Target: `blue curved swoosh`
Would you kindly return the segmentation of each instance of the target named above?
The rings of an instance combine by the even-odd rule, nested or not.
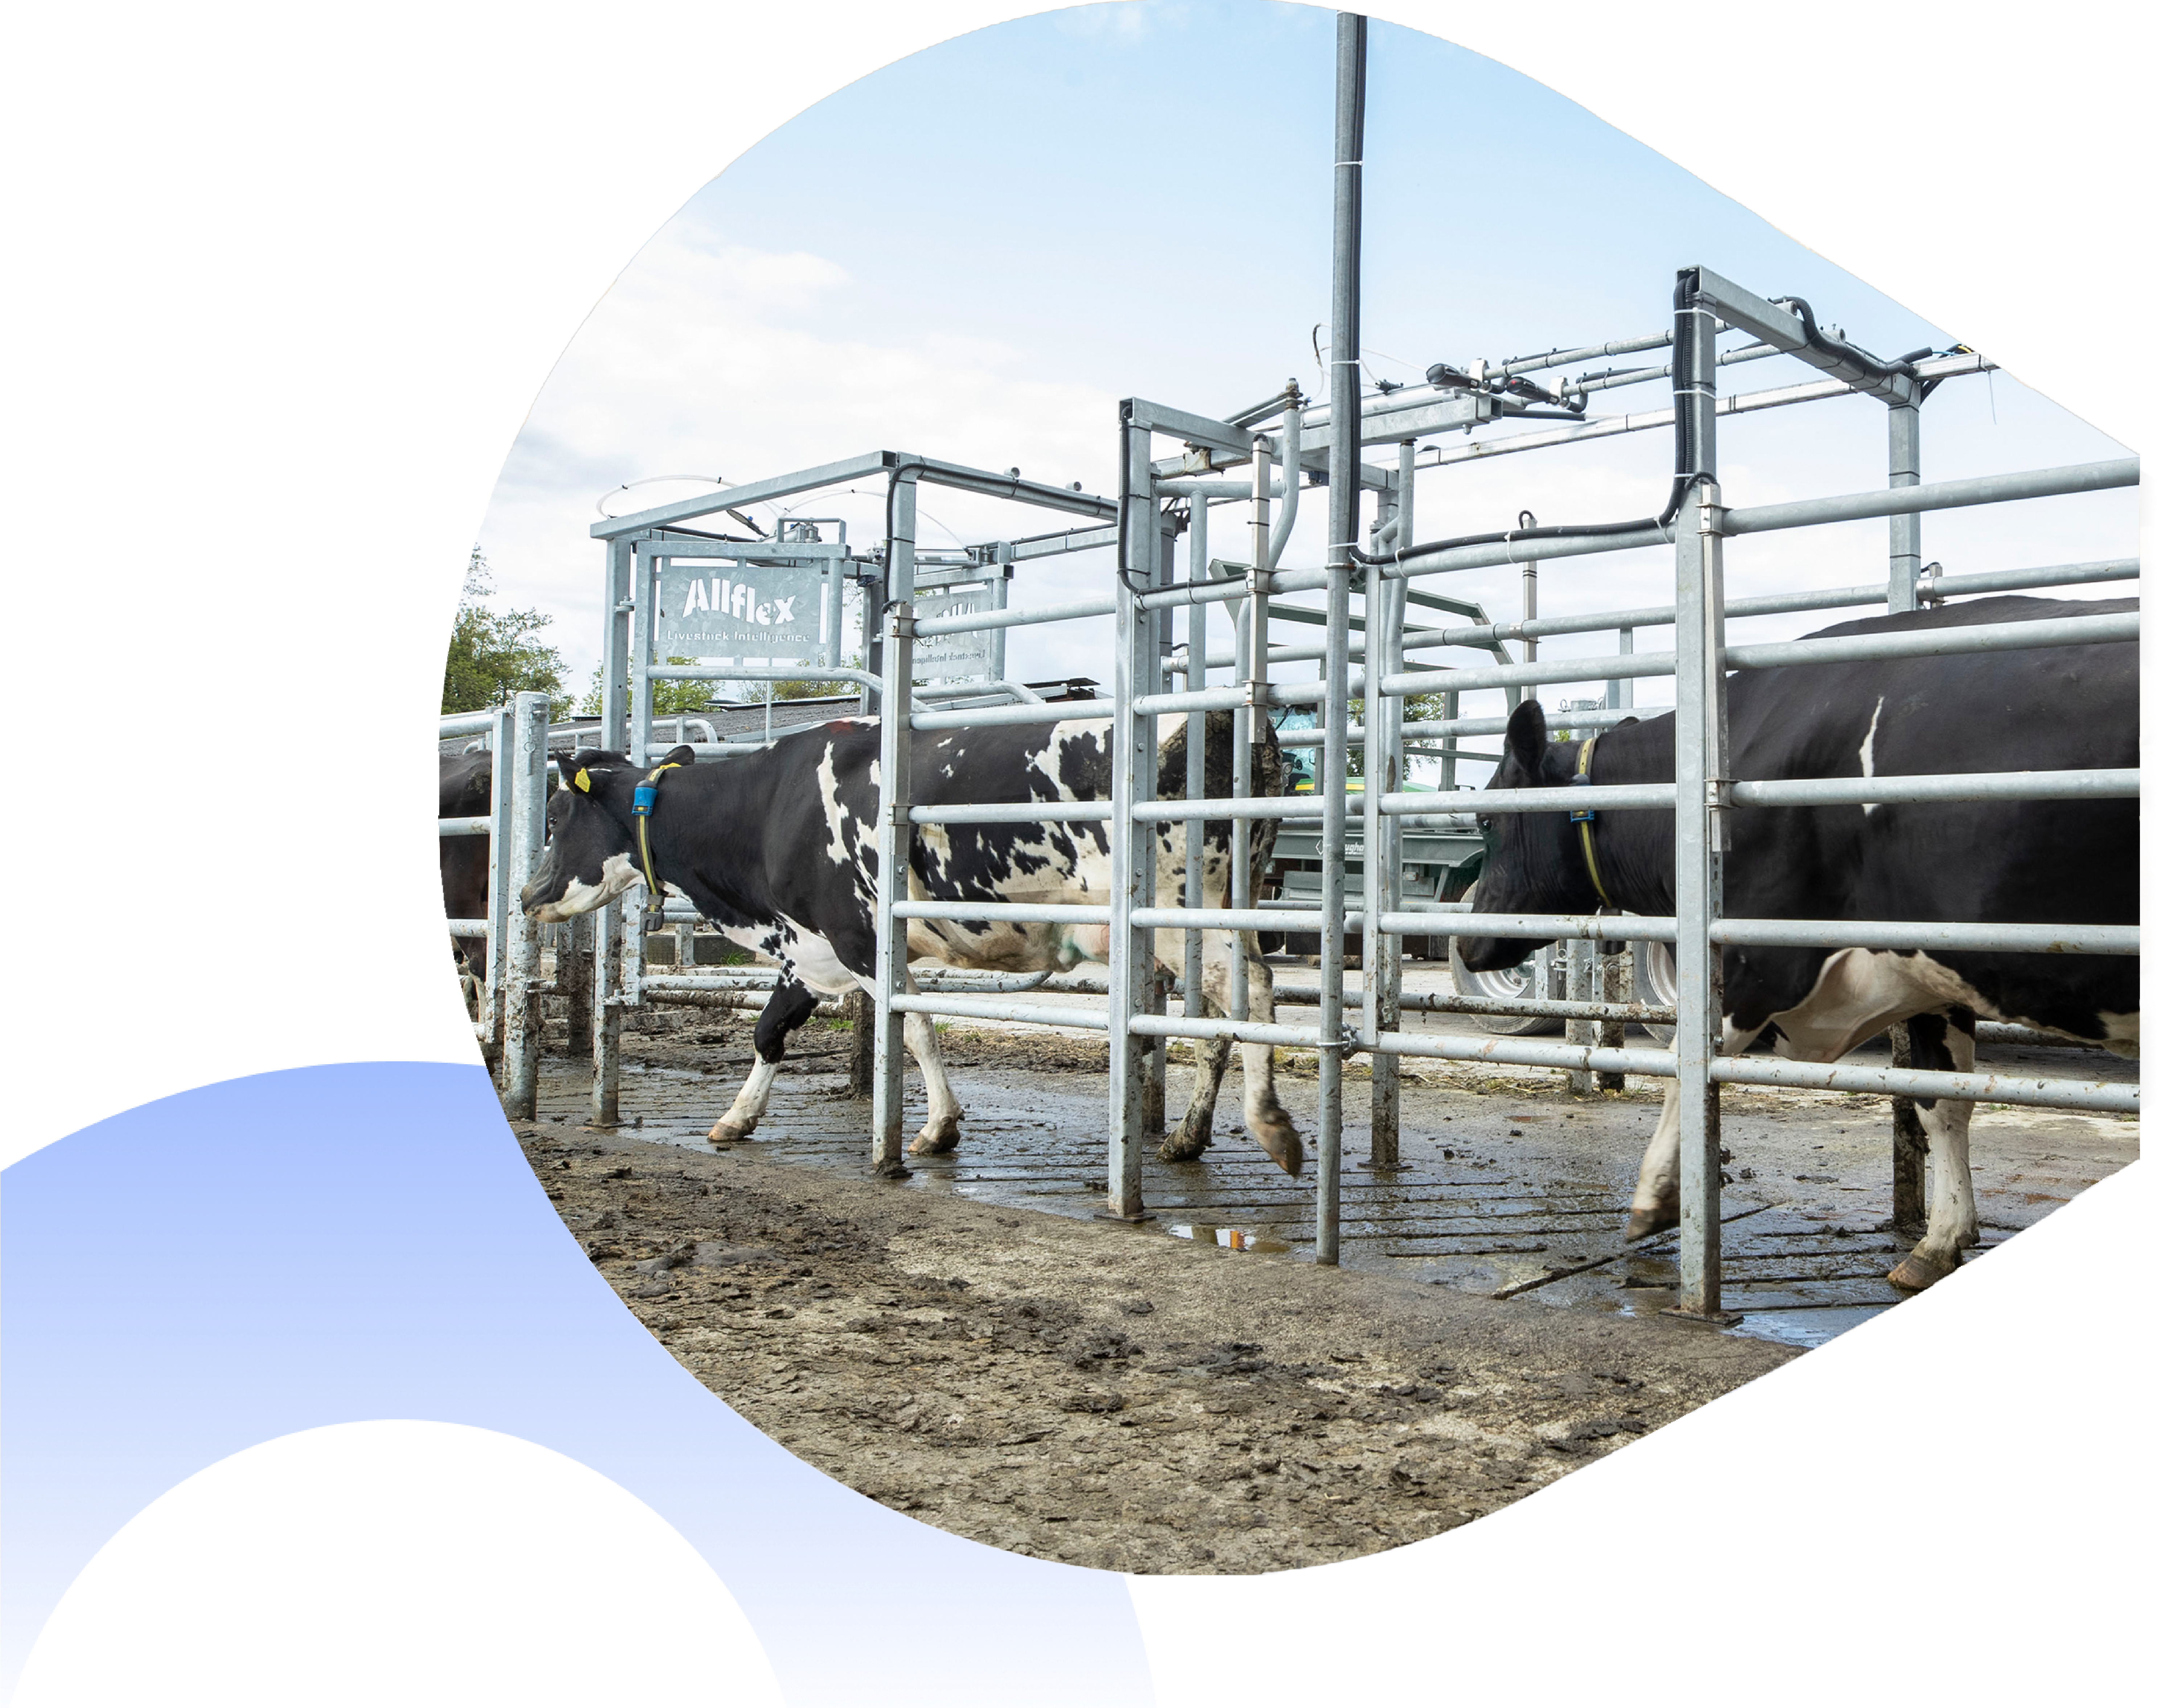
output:
[[[391,1062],[320,1067],[234,1080],[169,1098],[96,1124],[18,1161],[0,1175],[1,1485],[10,1539],[0,1574],[0,1680],[9,1690],[39,1628],[69,1583],[112,1534],[158,1495],[205,1466],[263,1440],[324,1424],[385,1417],[481,1425],[550,1447],[610,1477],[665,1517],[712,1562],[758,1632],[790,1702],[1151,1702],[1143,1644],[1120,1577],[1034,1561],[945,1535],[867,1500],[792,1456],[727,1407],[673,1361],[624,1308],[552,1211],[477,1068]]]

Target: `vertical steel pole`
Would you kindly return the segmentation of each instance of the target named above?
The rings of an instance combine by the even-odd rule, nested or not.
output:
[[[1440,789],[1445,792],[1458,790],[1457,758],[1453,751],[1448,751],[1440,757]],[[1458,720],[1459,714],[1459,695],[1458,692],[1448,692],[1440,696],[1440,716],[1444,720]],[[1457,735],[1449,735],[1444,738],[1449,749],[1456,748],[1460,738]]]
[[[880,729],[875,1017],[872,1165],[878,1176],[901,1179],[908,1174],[903,1160],[904,1016],[894,1009],[891,999],[906,992],[908,923],[893,916],[891,908],[909,894],[912,624],[917,474],[902,467],[890,476],[891,532],[887,541]]]
[[[1238,615],[1238,678],[1243,689],[1243,705],[1235,712],[1231,790],[1237,798],[1249,798],[1255,786],[1252,758],[1258,719],[1268,718],[1270,541],[1270,445],[1262,435],[1254,446],[1252,543],[1247,596]],[[1254,906],[1251,855],[1251,821],[1239,817],[1232,821],[1231,907],[1242,909]],[[1238,1021],[1248,1020],[1248,956],[1254,934],[1238,932],[1233,935],[1231,965],[1231,1016]],[[1300,471],[1289,467],[1285,478],[1300,479]]]
[[[842,636],[844,604],[843,594],[844,583],[840,559],[825,559],[825,578],[822,589],[822,632],[821,661],[826,668],[837,668],[842,664]]]
[[[1160,693],[1170,677],[1166,664],[1172,646],[1171,611],[1166,609],[1141,612],[1145,631],[1136,680],[1140,695]],[[1162,1133],[1166,1125],[1166,1081],[1168,1039],[1156,1036],[1145,1041],[1142,1124],[1148,1137]],[[1150,929],[1140,933],[1145,954],[1141,967],[1145,1011],[1154,1017],[1166,1016],[1170,975],[1158,958],[1156,934]],[[1159,855],[1166,826],[1149,826],[1134,851],[1144,866],[1135,888],[1143,906],[1159,906]],[[1164,509],[1156,507],[1160,523],[1151,585],[1163,589],[1174,583],[1175,530]],[[1147,795],[1150,799],[1158,795],[1159,723],[1157,715],[1145,718],[1145,738],[1149,746]]]
[[[1900,1228],[1922,1227],[1926,1219],[1926,1160],[1928,1144],[1914,1101],[1903,1096],[1892,1098],[1892,1222]],[[1918,610],[1918,586],[1923,558],[1920,514],[1914,513],[1889,517],[1888,610],[1893,613]],[[1920,409],[1913,404],[1888,407],[1889,487],[1914,486],[1920,481]],[[1889,1031],[1892,1066],[1903,1069],[1913,1064],[1907,1026],[1897,1026]]]
[[[1678,1313],[1708,1318],[1720,1317],[1720,1097],[1709,1070],[1722,1035],[1721,959],[1709,936],[1722,903],[1722,858],[1727,842],[1727,718],[1724,686],[1720,493],[1715,484],[1715,317],[1687,297],[1676,315],[1673,392],[1693,448],[1692,472],[1698,476],[1676,517],[1676,885],[1677,1015],[1676,1036],[1681,1225]]]
[[[998,572],[991,576],[987,584],[987,607],[996,611],[1008,609],[1011,579],[1014,569],[1009,543],[1001,543],[996,547]],[[1000,627],[989,631],[991,651],[988,665],[988,675],[999,682],[1006,678],[1008,629]]]
[[[510,771],[512,805],[507,882],[512,893],[521,892],[536,873],[545,836],[546,733],[550,701],[546,694],[527,692],[514,697],[512,740],[495,758],[497,772]],[[539,925],[520,909],[511,925],[504,988],[503,1105],[510,1120],[535,1119],[541,1038],[538,993]]]
[[[1136,593],[1154,584],[1153,562],[1160,546],[1158,507],[1152,490],[1150,433],[1130,426],[1130,404],[1125,407],[1125,501],[1120,513],[1115,613],[1109,990],[1109,1091],[1106,1216],[1134,1221],[1144,1215],[1140,1151],[1145,1137],[1145,1042],[1130,1030],[1132,1018],[1143,1009],[1151,975],[1151,934],[1130,923],[1131,910],[1154,899],[1145,887],[1153,828],[1133,820],[1132,807],[1154,792],[1151,719],[1135,713],[1133,699],[1153,673],[1156,660],[1151,630],[1136,601]]]
[[[895,1010],[891,1001],[907,987],[907,923],[893,916],[892,907],[909,896],[910,872],[910,732],[914,562],[918,475],[903,467],[890,476],[891,530],[887,543],[880,729],[875,1020],[872,1165],[878,1176],[903,1178],[904,1016]]]
[[[1628,677],[1607,680],[1604,707],[1608,710],[1629,709],[1632,705],[1632,679]],[[1618,630],[1618,651],[1622,655],[1629,656],[1634,650],[1634,631],[1629,627]]]
[[[1347,726],[1350,595],[1361,506],[1360,236],[1367,19],[1345,12],[1337,15],[1331,340],[1329,376],[1331,424],[1329,464],[1324,743],[1320,787],[1322,791],[1318,1154],[1315,1261],[1330,1266],[1339,1261],[1342,1065],[1346,1047],[1343,989],[1345,952],[1346,733]]]
[[[1198,691],[1206,687],[1210,604],[1196,602],[1187,608],[1186,688]],[[1191,713],[1186,720],[1186,801],[1196,804],[1206,799],[1207,713]],[[1208,502],[1202,493],[1192,497],[1187,549],[1187,579],[1195,584],[1207,579],[1209,561]],[[1182,1014],[1187,1018],[1203,1015],[1203,935],[1196,930],[1184,933]],[[1195,908],[1203,906],[1204,819],[1202,814],[1186,821],[1184,905]]]
[[[1530,561],[1521,564],[1521,606],[1523,624],[1533,623],[1538,614],[1538,562]],[[1538,642],[1534,637],[1524,637],[1522,642],[1522,661],[1531,664],[1538,658]],[[1539,698],[1539,688],[1524,683],[1519,689],[1519,701]]]
[[[617,899],[599,911],[595,930],[593,1057],[590,1120],[595,1126],[610,1127],[618,1124],[623,991],[622,954],[626,932],[624,904]],[[625,538],[609,541],[603,605],[605,640],[601,668],[601,713],[596,746],[611,751],[625,751],[627,742],[635,553],[633,542]]]
[[[1598,982],[1594,975],[1598,945],[1586,939],[1572,939],[1565,943],[1565,994],[1568,1001],[1593,1001]],[[1567,1043],[1588,1047],[1595,1042],[1595,1023],[1586,1020],[1568,1020],[1564,1026]],[[1569,1094],[1587,1096],[1594,1091],[1594,1074],[1590,1068],[1567,1069],[1567,1088]]]
[[[1365,634],[1363,883],[1363,1029],[1367,1044],[1399,1027],[1402,939],[1398,934],[1378,930],[1376,915],[1398,909],[1401,888],[1401,854],[1398,821],[1378,810],[1381,797],[1405,786],[1402,728],[1405,702],[1375,692],[1379,677],[1399,669],[1406,603],[1406,584],[1387,579],[1374,565],[1367,574]],[[1398,1167],[1400,1085],[1398,1057],[1374,1052],[1371,1056],[1372,1098],[1370,1166],[1375,1170]],[[1404,548],[1413,542],[1414,442],[1408,440],[1399,445],[1397,486],[1393,502],[1395,550]]]
[[[514,791],[508,757],[513,749],[513,710],[506,704],[495,710],[490,737],[490,837],[487,875],[487,923],[485,988],[481,1016],[494,1070],[500,1073],[506,1011],[503,1001],[514,889],[509,882],[514,821]]]

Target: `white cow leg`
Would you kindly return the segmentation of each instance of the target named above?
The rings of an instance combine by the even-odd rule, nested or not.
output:
[[[1166,1137],[1156,1153],[1161,1160],[1172,1162],[1195,1160],[1211,1146],[1212,1129],[1231,1046],[1228,1038],[1203,1040],[1198,1050],[1198,1067],[1192,1096],[1177,1128]],[[1228,970],[1226,934],[1209,932],[1202,934],[1202,1013],[1227,1017]]]
[[[767,1107],[771,1087],[779,1070],[779,1060],[758,1057],[748,1078],[725,1114],[709,1131],[708,1140],[715,1145],[729,1145],[745,1138],[755,1129]]]
[[[1959,1263],[1961,1252],[1979,1243],[1979,1233],[1974,1186],[1969,1160],[1969,1130],[1974,1104],[1964,1099],[1943,1099],[1918,1106],[1918,1117],[1928,1140],[1932,1191],[1926,1233],[1909,1255],[1888,1274],[1890,1282],[1907,1290],[1921,1290],[1943,1278]],[[1944,1016],[1919,1016],[1909,1021],[1913,1067],[1968,1073],[1974,1068],[1974,1016],[1966,1009],[1955,1009]]]
[[[912,1155],[945,1154],[955,1149],[960,1137],[960,1126],[962,1111],[945,1075],[933,1021],[928,1014],[911,1013],[905,1016],[903,1033],[906,1044],[921,1070],[929,1104],[928,1119],[909,1148]],[[906,985],[910,994],[918,989],[909,970]]]
[[[1273,1052],[1270,1045],[1242,1044],[1244,1083],[1244,1121],[1248,1130],[1264,1151],[1292,1176],[1300,1176],[1304,1159],[1303,1144],[1293,1120],[1279,1103],[1274,1090]],[[1250,1017],[1256,1023],[1271,1024],[1275,1017],[1272,976],[1253,942],[1249,944],[1248,988]]]
[[[1667,1081],[1662,1112],[1644,1158],[1624,1233],[1626,1240],[1635,1240],[1676,1226],[1680,1219],[1677,1083]]]

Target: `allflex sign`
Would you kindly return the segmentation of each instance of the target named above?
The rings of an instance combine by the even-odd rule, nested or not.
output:
[[[820,641],[823,559],[761,562],[667,561],[660,568],[654,632],[655,651],[659,656],[793,658],[815,652]]]

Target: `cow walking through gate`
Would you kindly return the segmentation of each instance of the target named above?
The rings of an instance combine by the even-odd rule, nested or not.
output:
[[[739,1141],[761,1119],[788,1036],[811,1015],[818,997],[873,986],[879,734],[875,719],[849,719],[787,734],[766,750],[703,765],[677,746],[650,773],[616,753],[578,753],[549,810],[548,851],[521,903],[541,921],[557,922],[605,904],[644,881],[633,796],[649,777],[655,787],[647,831],[651,872],[667,893],[685,898],[731,939],[779,964],[779,982],[755,1028],[756,1063],[741,1091],[710,1132],[715,1144]],[[1109,827],[1086,822],[918,826],[911,840],[909,897],[943,901],[1099,906],[1110,894]],[[1094,717],[1031,727],[991,727],[913,736],[915,805],[1110,799],[1109,720]],[[908,922],[908,959],[1011,973],[1056,971],[1108,959],[1107,925],[917,919]],[[1292,1176],[1302,1167],[1302,1140],[1274,1094],[1271,1047],[1243,1044],[1244,1124],[1263,1150]],[[958,1144],[962,1112],[945,1075],[930,1017],[909,1013],[903,1034],[928,1089],[929,1118],[910,1147],[914,1155],[948,1151]],[[1188,1160],[1206,1150],[1231,1043],[1208,1042],[1192,1103],[1159,1151],[1164,1160]],[[1183,899],[1185,830],[1180,823],[1156,826],[1156,905],[1174,908]],[[1232,826],[1208,820],[1202,844],[1203,906],[1228,905]],[[1232,795],[1233,714],[1217,711],[1206,723],[1207,795]],[[1225,1016],[1233,951],[1228,933],[1202,933],[1205,1007]],[[1161,720],[1157,795],[1184,798],[1185,719]],[[1271,977],[1253,941],[1248,944],[1248,1015],[1263,1024],[1274,1016]],[[1281,792],[1280,749],[1262,719],[1252,774],[1259,793]],[[1182,966],[1182,932],[1156,932],[1157,962],[1171,973]],[[1269,861],[1275,822],[1252,825],[1254,873]]]
[[[2128,925],[2138,920],[2138,805],[2131,800],[1916,803],[1736,809],[1723,872],[1723,915],[1737,918]],[[2133,642],[1838,663],[1805,663],[1734,676],[1727,692],[1731,775],[1748,781],[2137,766],[2139,661]],[[1977,1016],[2031,1026],[2139,1055],[2139,961],[2126,956],[1733,946],[1722,949],[1725,1054],[1763,1047],[1797,1061],[1830,1062],[1894,1025],[1907,1022],[1915,1068],[1971,1072]],[[1484,815],[1487,852],[1475,903],[1479,913],[1672,913],[1676,903],[1673,820],[1668,810],[1603,810],[1586,833],[1558,813]],[[1584,744],[1549,741],[1542,708],[1531,700],[1511,716],[1494,790],[1674,781],[1675,716],[1623,724]],[[1915,1290],[1943,1278],[1979,1236],[1968,1156],[1969,1101],[1919,1099],[1933,1184],[1925,1235],[1888,1278]],[[2068,601],[2002,597],[1838,625],[1819,635],[1862,635],[2131,611],[2137,600]],[[1634,1238],[1676,1224],[1679,1208],[1675,1084],[1645,1158],[1626,1232]],[[1463,960],[1478,972],[1517,965],[1541,944],[1527,939],[1462,937]]]

